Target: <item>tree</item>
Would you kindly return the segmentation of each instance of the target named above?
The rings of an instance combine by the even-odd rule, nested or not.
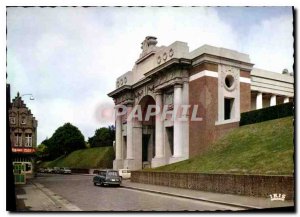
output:
[[[45,143],[41,143],[37,148],[36,155],[38,160],[43,160],[41,161],[47,160],[47,159],[49,156],[48,148],[46,144],[45,146]]]
[[[54,159],[60,156],[69,154],[70,153],[76,150],[86,148],[85,143],[84,137],[78,128],[69,123],[67,123],[62,126],[58,128],[46,144],[48,148],[49,154],[51,159]]]
[[[89,143],[91,147],[101,147],[112,146],[115,138],[115,128],[112,124],[112,126],[104,127],[101,128],[96,130],[94,136],[88,139],[88,143]]]

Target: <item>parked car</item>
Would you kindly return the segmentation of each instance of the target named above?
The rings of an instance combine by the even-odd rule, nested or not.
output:
[[[63,174],[71,174],[71,169],[68,168],[68,167],[64,167],[60,169],[60,173]]]
[[[59,174],[61,169],[60,167],[54,167],[53,170],[54,173]]]
[[[106,169],[108,170],[99,170],[98,174],[93,177],[93,182],[95,186],[98,185],[102,186],[107,185],[111,185],[120,186],[121,184],[122,179],[119,175],[119,172],[116,170]]]
[[[122,179],[130,179],[131,177],[131,171],[128,169],[119,169],[119,174],[121,178],[122,176]]]
[[[38,171],[39,173],[43,173],[47,171],[46,170],[45,168],[39,168]]]
[[[53,173],[55,171],[51,168],[47,168],[46,171],[48,173]]]

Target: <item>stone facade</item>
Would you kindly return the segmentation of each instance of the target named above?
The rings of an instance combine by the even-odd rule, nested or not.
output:
[[[177,41],[168,46],[156,46],[157,42],[155,37],[148,36],[142,43],[142,52],[139,58],[135,63],[132,70],[117,78],[115,90],[108,94],[115,102],[116,114],[120,114],[122,107],[127,109],[126,114],[116,115],[116,158],[114,162],[114,168],[129,168],[134,170],[149,167],[156,167],[187,159],[202,152],[217,139],[239,125],[240,113],[259,108],[259,104],[267,103],[261,99],[269,97],[270,101],[268,106],[289,101],[293,99],[293,76],[276,74],[253,68],[248,55],[232,50],[204,45],[195,50],[190,52],[187,43]],[[149,106],[153,105],[163,108],[147,121],[128,118],[137,105],[141,106],[141,110],[144,116]],[[180,113],[186,121],[182,121],[171,117],[170,112]],[[182,105],[190,105],[187,113],[183,112]],[[265,82],[275,82],[277,86],[269,87]],[[192,120],[194,116],[198,121]]]
[[[18,92],[18,94],[13,100],[10,107],[9,112],[10,137],[12,146],[13,160],[13,164],[22,164],[24,167],[24,171],[27,177],[32,177],[34,169],[34,154],[36,150],[37,142],[37,121],[31,112],[26,106]]]

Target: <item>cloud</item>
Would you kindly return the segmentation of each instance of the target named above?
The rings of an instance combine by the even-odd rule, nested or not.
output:
[[[252,61],[257,68],[262,68],[281,73],[283,69],[287,68],[290,72],[293,71],[293,30],[293,19],[292,14],[288,15],[283,15],[278,17],[274,17],[263,21],[251,27],[247,36],[247,39],[245,43],[245,51],[249,53]]]

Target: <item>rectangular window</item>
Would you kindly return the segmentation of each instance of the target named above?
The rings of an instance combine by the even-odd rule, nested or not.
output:
[[[15,124],[15,117],[10,117],[9,119],[11,124]]]
[[[15,146],[20,147],[22,146],[22,133],[15,133],[15,138],[16,138],[15,142]]]
[[[26,140],[25,147],[32,147],[32,134],[28,133],[26,134],[25,135]]]
[[[234,117],[233,113],[233,109],[234,99],[232,98],[225,98],[224,101],[224,120],[228,120],[233,118]]]

